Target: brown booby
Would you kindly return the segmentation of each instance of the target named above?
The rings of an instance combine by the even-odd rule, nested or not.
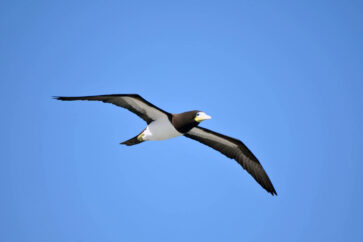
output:
[[[226,156],[237,161],[265,190],[273,195],[277,195],[276,191],[264,169],[252,152],[239,140],[198,126],[203,121],[212,118],[202,111],[191,111],[175,114],[169,113],[152,104],[137,94],[113,94],[111,95],[88,96],[74,97],[65,97],[59,96],[54,98],[58,100],[67,101],[81,100],[96,101],[100,101],[113,104],[127,109],[142,118],[147,123],[147,127],[138,135],[128,140],[121,143],[128,146],[135,145],[145,141],[154,140],[163,140],[183,135],[189,138],[193,139],[214,149],[220,152]]]

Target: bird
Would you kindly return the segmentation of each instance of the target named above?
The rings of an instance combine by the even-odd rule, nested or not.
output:
[[[170,113],[165,111],[149,102],[137,94],[112,94],[108,95],[86,96],[56,96],[52,98],[63,101],[76,101],[80,100],[93,101],[101,101],[105,103],[109,103],[129,110],[137,115],[147,123],[147,127],[134,137],[119,144],[130,146],[136,145],[146,141],[159,140],[164,140],[180,136],[184,136],[199,142],[212,148],[218,151],[227,157],[233,159],[243,167],[266,191],[272,195],[278,195],[270,179],[262,166],[256,157],[247,147],[242,141],[199,126],[202,121],[211,119],[211,116],[202,111],[196,110],[179,113]]]

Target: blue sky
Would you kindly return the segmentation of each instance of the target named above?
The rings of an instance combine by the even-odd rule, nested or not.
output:
[[[0,124],[2,128],[0,173],[0,241],[12,242],[55,241],[340,241],[362,241],[362,181],[363,65],[363,5],[360,1],[100,1],[3,1],[0,5],[0,84],[2,95]],[[132,113],[115,106],[92,102],[60,102],[50,98],[59,95],[92,95],[113,93],[138,93],[151,102],[170,112],[200,109],[214,117],[201,126],[241,139],[257,156],[269,175],[279,195],[275,198],[265,192],[238,164],[207,147],[183,137],[157,142],[147,142],[133,147],[119,146],[120,142],[132,137],[144,128],[145,123]]]

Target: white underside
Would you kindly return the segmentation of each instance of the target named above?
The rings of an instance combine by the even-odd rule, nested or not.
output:
[[[182,133],[179,133],[170,122],[168,118],[160,118],[150,123],[147,127],[143,133],[144,135],[142,139],[145,140],[163,140],[168,139],[182,135]]]

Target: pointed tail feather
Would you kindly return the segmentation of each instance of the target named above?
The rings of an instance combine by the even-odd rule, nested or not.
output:
[[[129,146],[135,145],[141,143],[145,141],[141,141],[138,139],[138,135],[134,137],[119,144],[123,144]]]

